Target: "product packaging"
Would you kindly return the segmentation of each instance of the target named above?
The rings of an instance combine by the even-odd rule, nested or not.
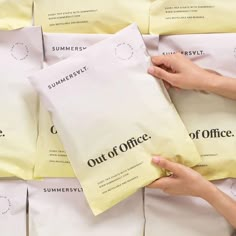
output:
[[[215,180],[230,177],[236,177],[236,101],[201,91],[193,91],[169,89],[171,98],[189,133],[201,155],[203,160],[195,169],[207,178],[211,180]],[[195,63],[204,68],[209,70],[213,73],[217,73],[227,77],[236,78],[236,45],[235,47],[236,34],[233,33],[229,34],[204,34],[161,36],[158,53],[163,55],[172,54],[176,52],[180,52],[189,58]]]
[[[8,236],[26,236],[27,234],[26,213],[27,191],[27,186],[25,182],[20,180],[1,180],[0,183],[0,225],[1,235]]]
[[[211,235],[218,236],[229,236],[233,235],[234,230],[227,220],[214,209],[211,205],[201,198],[186,196],[172,196],[163,192],[158,189],[151,189],[145,188],[145,217],[146,221],[145,226],[145,235],[150,236],[163,235],[168,236],[172,236],[174,231],[175,236],[207,236]],[[234,199],[236,199],[236,179],[227,179],[223,180],[213,181],[214,184],[222,191]]]
[[[233,0],[227,0],[227,2],[220,0],[197,0],[199,1],[191,0],[183,0],[179,1],[173,0],[156,0],[152,2],[150,10],[150,26],[149,33],[154,34],[159,34],[163,35],[172,34],[182,34],[205,33],[228,33],[236,31],[235,18],[235,12],[236,2]]]
[[[30,76],[31,82],[39,93],[44,106],[51,112],[53,123],[64,146],[76,175],[80,181],[89,204],[96,216],[131,195],[139,189],[166,173],[151,163],[151,159],[154,154],[168,157],[183,164],[190,166],[196,165],[200,160],[199,155],[172,103],[161,81],[157,80],[147,73],[150,61],[145,45],[136,25],[132,24],[116,34],[88,48],[77,55],[58,63]]]
[[[31,0],[0,0],[0,29],[3,30],[8,30],[17,29],[22,27],[31,26],[32,24],[32,9],[33,1]]]
[[[122,236],[142,236],[144,229],[143,196],[143,190],[139,191],[132,196],[100,216],[95,217],[90,210],[83,193],[83,190],[77,179],[69,178],[61,179],[46,179],[42,181],[30,181],[28,186],[29,198],[29,236],[52,236],[50,235],[64,236],[68,235],[73,236],[81,235],[86,236],[102,236],[107,235]]]
[[[38,114],[37,94],[33,88],[27,76],[41,69],[42,67],[43,60],[42,37],[41,28],[37,27],[30,27],[9,31],[0,31],[0,56],[1,60],[0,75],[0,106],[1,110],[0,123],[0,177],[5,177],[14,176],[25,179],[31,179],[33,176],[33,170],[35,162],[36,150]]]
[[[44,107],[41,102],[39,112],[39,136],[37,142],[37,158],[34,170],[34,175],[36,178],[47,177],[75,177],[74,172],[67,157],[66,153],[62,144],[58,136],[57,131],[55,127],[52,122],[50,114]],[[107,34],[68,34],[48,33],[44,33],[44,43],[45,63],[45,67],[54,64],[71,56],[79,53],[83,50],[92,45],[98,42],[111,36]],[[143,35],[143,38],[149,54],[153,55],[157,54],[159,36]]]
[[[47,0],[34,0],[35,25],[42,25],[44,32],[65,33],[113,33],[125,27],[134,22],[137,23],[142,33],[147,34],[149,33],[149,11],[152,0],[127,1],[125,0],[114,0],[110,1],[104,0],[67,0],[66,5],[64,0],[49,1]]]

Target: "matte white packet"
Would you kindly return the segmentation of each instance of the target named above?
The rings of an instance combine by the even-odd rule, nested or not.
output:
[[[26,236],[26,212],[27,192],[27,186],[24,181],[16,180],[0,180],[0,225],[1,235],[8,236]]]
[[[143,190],[139,191],[132,196],[100,216],[95,217],[92,213],[88,205],[84,196],[83,191],[77,179],[69,178],[64,179],[60,178],[56,179],[46,179],[42,181],[28,181],[29,201],[29,236],[52,236],[50,235],[64,236],[68,235],[73,236],[81,235],[86,236],[104,236],[108,235],[119,236],[142,236],[144,229],[143,196]]]
[[[188,91],[171,89],[169,92],[174,104],[196,145],[203,159],[203,160],[195,169],[207,178],[213,180],[236,176],[236,101],[212,94],[198,91]],[[161,36],[158,53],[164,55],[174,53],[178,51],[189,57],[195,63],[202,67],[216,72],[222,75],[231,77],[236,79],[236,47],[235,42],[236,38],[236,34],[195,34],[193,35]]]
[[[43,33],[44,42],[45,58],[46,65],[51,65],[78,53],[82,51],[88,47],[112,36],[111,34],[73,34],[53,33]],[[157,54],[158,45],[159,41],[159,35],[142,35],[145,44],[148,52],[151,56]]]
[[[39,112],[39,136],[37,142],[37,157],[35,166],[34,171],[34,175],[36,178],[41,177],[76,177],[59,138],[56,130],[51,120],[51,117],[49,113],[44,107],[41,102]],[[49,65],[54,64],[60,61],[78,53],[90,46],[102,40],[107,38],[112,35],[106,34],[64,34],[48,33],[44,33],[44,40],[45,66]],[[150,55],[158,54],[157,53],[158,44],[159,40],[159,36],[143,35],[144,42]]]
[[[150,59],[146,52],[146,48],[137,26],[133,24],[108,39],[88,48],[78,55],[51,66],[30,77],[33,85],[38,90],[45,105],[52,114],[53,121],[74,169],[75,173],[84,189],[85,195],[95,215],[104,211],[132,194],[136,191],[164,174],[162,170],[151,164],[152,155],[157,154],[172,158],[186,165],[193,166],[200,161],[199,155],[194,145],[168,96],[163,84],[148,74],[147,70],[150,64]]]
[[[1,110],[0,123],[0,177],[16,176],[25,179],[31,179],[33,176],[33,169],[35,162],[37,134],[37,123],[38,119],[37,114],[37,110],[38,106],[37,101],[37,94],[28,80],[27,76],[32,73],[41,69],[43,61],[42,37],[41,28],[39,27],[30,27],[9,31],[0,31],[0,58],[1,62],[0,73],[0,106]]]
[[[163,235],[168,236],[172,236],[174,231],[175,236],[208,236],[212,235],[217,236],[229,236],[233,235],[234,229],[212,206],[202,199],[196,197],[182,196],[172,196],[164,193],[160,190],[156,189],[151,189],[145,188],[145,217],[146,221],[145,226],[145,235],[150,236]],[[216,186],[231,197],[236,200],[236,179],[225,179],[227,180],[212,181]]]

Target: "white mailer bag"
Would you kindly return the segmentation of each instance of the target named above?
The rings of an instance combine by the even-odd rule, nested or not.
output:
[[[0,107],[1,111],[0,122],[0,177],[16,176],[25,179],[31,179],[33,175],[33,169],[35,161],[37,134],[37,95],[27,78],[28,75],[42,68],[43,59],[42,42],[42,37],[41,28],[37,27],[29,27],[11,31],[0,31],[0,56],[1,60],[0,75]]]
[[[206,177],[211,180],[232,177],[236,177],[236,101],[225,98],[205,92],[177,90],[173,89],[169,91],[173,102],[189,132],[191,137],[195,143],[203,159],[203,160],[195,169]],[[178,51],[189,57],[193,61],[202,67],[216,72],[225,76],[236,78],[236,47],[235,42],[236,38],[236,34],[202,34],[198,35],[187,35],[163,36],[160,38],[159,53],[164,55],[174,53]]]
[[[200,162],[199,155],[185,128],[161,83],[147,73],[150,63],[150,59],[146,52],[146,48],[137,26],[133,24],[108,39],[88,48],[75,56],[51,66],[30,77],[32,83],[39,92],[46,108],[52,113],[52,119],[67,153],[76,175],[79,179],[94,214],[99,214],[132,194],[140,188],[151,182],[163,174],[162,170],[151,164],[153,153],[172,158],[186,165],[192,166]]]
[[[59,61],[67,58],[82,51],[88,47],[111,36],[111,34],[73,34],[53,33],[44,33],[43,36],[44,40],[45,60],[46,65],[50,65],[54,64]],[[149,55],[153,56],[157,54],[158,45],[159,41],[159,35],[142,35],[145,44],[148,51]]]
[[[182,196],[171,196],[157,189],[151,189],[145,188],[145,217],[146,221],[145,226],[145,235],[150,236],[162,235],[169,236],[175,235],[178,236],[208,236],[212,235],[217,236],[231,236],[234,231],[233,227],[229,224],[223,216],[216,212],[216,211],[212,206],[202,199],[196,197]],[[227,179],[225,180],[219,180],[213,182],[216,186],[228,195],[236,200],[236,179]]]
[[[27,186],[25,182],[20,180],[0,180],[0,225],[1,235],[8,236],[26,236],[27,229],[26,226],[26,213],[27,191]]]
[[[86,236],[104,236],[108,235],[121,236],[142,236],[144,229],[143,196],[143,190],[139,191],[132,196],[100,216],[95,217],[90,210],[83,193],[83,190],[77,179],[69,178],[61,179],[46,179],[42,181],[29,181],[28,187],[29,197],[29,236],[50,236],[54,235],[61,236],[75,236],[79,235]]]
[[[74,172],[69,162],[63,146],[57,134],[57,132],[51,120],[49,112],[44,108],[41,102],[39,113],[39,136],[37,142],[37,155],[36,164],[34,170],[34,177],[75,177]],[[104,34],[62,34],[44,33],[44,45],[45,59],[46,65],[54,64],[73,55],[102,40],[112,35]],[[148,51],[150,55],[156,54],[158,46],[159,36],[143,35],[144,41]]]

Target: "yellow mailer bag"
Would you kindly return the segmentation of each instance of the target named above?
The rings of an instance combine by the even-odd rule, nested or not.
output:
[[[5,30],[10,30],[32,25],[32,10],[33,0],[0,0],[0,29]]]
[[[164,35],[169,34],[213,33],[236,32],[236,23],[235,25],[236,17],[235,13],[236,5],[236,0],[229,0],[225,1],[219,0],[200,0],[196,1],[192,0],[183,0],[179,1],[173,0],[155,0],[152,4],[150,10],[150,28],[149,32],[152,34],[160,34]]]
[[[211,180],[220,179],[230,177],[236,177],[236,101],[209,93],[198,91],[189,91],[170,89],[170,95],[175,106],[199,151],[203,160],[195,169],[207,178]],[[236,34],[204,34],[165,36],[160,37],[159,54],[165,55],[180,52],[188,57],[200,66],[225,76],[236,78],[236,47],[235,42],[236,38]]]
[[[147,53],[145,45],[136,25],[133,24],[118,33],[90,47],[76,55],[51,66],[29,77],[38,92],[44,105],[52,114],[52,119],[67,153],[76,175],[80,181],[89,204],[94,214],[98,215],[134,193],[140,188],[148,184],[165,173],[150,162],[154,153],[169,157],[186,165],[193,166],[200,162],[200,157],[182,122],[169,98],[163,84],[147,73],[147,69],[150,65],[150,58]]]
[[[42,103],[40,103],[39,116],[39,134],[37,142],[37,157],[35,166],[34,171],[34,175],[36,178],[41,177],[75,177],[74,172],[67,157],[66,153],[62,144],[57,134],[56,129],[53,124],[49,113],[44,107]],[[66,34],[44,33],[44,41],[45,63],[45,67],[49,65],[54,64],[75,54],[77,54],[81,51],[94,44],[110,36],[106,34]],[[157,53],[158,44],[159,36],[143,35],[144,41],[146,46],[149,53],[153,55]]]
[[[11,31],[0,31],[0,59],[1,63],[0,72],[0,107],[1,111],[0,122],[0,177],[5,177],[14,176],[25,179],[31,179],[33,176],[33,170],[35,162],[36,153],[37,129],[37,124],[38,120],[37,115],[37,95],[27,78],[28,75],[42,68],[43,59],[42,38],[41,28],[37,27],[29,27]]]
[[[134,22],[137,23],[142,33],[149,33],[149,11],[152,0],[140,0],[136,1],[118,0],[106,1],[108,0],[67,0],[66,5],[64,0],[56,0],[52,1],[44,0],[34,0],[34,14],[35,24],[42,26],[44,32],[79,33],[113,33]]]

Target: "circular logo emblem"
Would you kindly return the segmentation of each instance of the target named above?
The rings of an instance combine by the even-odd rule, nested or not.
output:
[[[11,56],[16,60],[25,60],[29,55],[29,50],[27,46],[23,43],[18,43],[20,42],[16,43],[12,46],[11,51]]]
[[[123,60],[127,60],[131,59],[134,53],[133,47],[129,44],[125,43],[121,43],[117,45],[115,49],[115,54],[119,59]]]
[[[3,214],[7,214],[10,210],[11,204],[10,199],[5,196],[0,196],[0,214],[5,215]]]

